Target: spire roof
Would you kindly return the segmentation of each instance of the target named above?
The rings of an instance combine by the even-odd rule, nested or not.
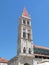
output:
[[[22,16],[23,16],[29,17],[30,19],[30,17],[27,10],[26,9],[25,7],[22,14]]]

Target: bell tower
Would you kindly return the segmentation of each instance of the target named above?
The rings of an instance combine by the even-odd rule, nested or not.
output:
[[[20,16],[19,20],[18,33],[18,45],[17,49],[18,47],[17,52],[17,56],[16,56],[10,60],[9,59],[8,65],[34,65],[34,55],[33,48],[33,44],[32,31],[31,23],[31,19],[25,7],[24,9],[21,16]],[[35,64],[36,64],[36,63],[35,62]]]
[[[18,48],[17,52],[18,50],[17,54],[19,55],[23,55],[22,54],[24,55],[26,54],[29,55],[27,54],[32,55],[33,53],[33,46],[32,42],[33,44],[32,32],[31,19],[25,7],[24,9],[21,16],[20,15],[19,21],[18,34]]]

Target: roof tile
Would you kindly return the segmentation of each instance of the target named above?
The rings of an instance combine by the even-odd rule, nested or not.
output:
[[[5,59],[0,57],[0,63],[8,63],[8,60]]]

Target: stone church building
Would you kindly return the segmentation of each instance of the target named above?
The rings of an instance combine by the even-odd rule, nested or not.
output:
[[[34,45],[32,35],[32,29],[31,22],[31,18],[28,13],[25,7],[24,9],[21,16],[20,16],[19,20],[18,33],[18,43],[17,56],[16,56],[9,60],[8,65],[39,65],[44,63],[49,63],[49,48],[44,47],[40,46],[38,46]],[[47,64],[47,65],[48,65],[49,64]]]

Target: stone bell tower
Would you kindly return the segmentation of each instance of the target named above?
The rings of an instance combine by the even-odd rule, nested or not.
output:
[[[18,50],[17,54],[19,55],[23,55],[27,54],[28,55],[32,55],[33,53],[33,46],[32,42],[33,44],[32,32],[31,19],[25,7],[23,11],[23,12],[19,19],[19,23],[18,32]]]
[[[8,65],[33,65],[34,59],[33,61],[34,57],[33,48],[33,44],[31,43],[33,43],[32,39],[33,41],[32,34],[32,30],[31,23],[31,19],[25,7],[23,11],[23,12],[19,19],[19,23],[18,32],[18,45],[17,56],[16,56],[9,61]]]

